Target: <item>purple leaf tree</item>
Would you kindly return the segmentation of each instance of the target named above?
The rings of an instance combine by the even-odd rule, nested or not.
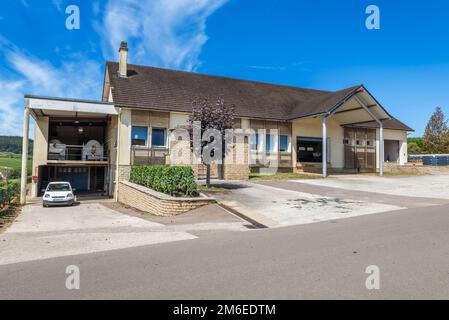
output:
[[[225,103],[224,99],[220,97],[215,102],[211,102],[208,98],[197,98],[192,103],[192,112],[189,117],[189,123],[191,135],[192,137],[194,122],[201,122],[201,137],[205,131],[209,129],[215,129],[221,132],[222,138],[222,163],[223,165],[226,151],[225,140],[225,130],[233,128],[235,115],[235,106]],[[206,163],[202,162],[206,165],[206,183],[207,187],[210,187],[210,163]],[[203,141],[201,145],[201,154],[203,154],[203,149],[214,140],[209,141]],[[222,165],[220,170],[224,170]]]

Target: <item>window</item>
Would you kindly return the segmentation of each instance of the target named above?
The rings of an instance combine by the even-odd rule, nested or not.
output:
[[[254,150],[258,150],[259,142],[259,136],[256,132],[256,134],[251,135],[251,149]]]
[[[297,162],[322,162],[322,138],[311,138],[297,137]]]
[[[265,149],[266,152],[270,152],[272,151],[271,140],[271,136],[270,134],[266,134],[266,138]]]
[[[132,140],[132,145],[135,146],[146,146],[147,144],[148,132],[148,128],[146,127],[138,126],[134,126],[133,125],[131,134]]]
[[[279,151],[282,152],[287,152],[289,149],[289,140],[287,135],[280,135],[280,144]]]
[[[152,128],[151,145],[153,147],[165,147],[166,143],[166,129],[164,128]]]

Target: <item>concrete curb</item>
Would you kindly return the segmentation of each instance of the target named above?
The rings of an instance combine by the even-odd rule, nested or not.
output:
[[[219,201],[218,204],[247,221],[259,228],[271,228],[280,227],[279,223],[266,217],[255,211],[251,209],[246,207],[235,201]]]

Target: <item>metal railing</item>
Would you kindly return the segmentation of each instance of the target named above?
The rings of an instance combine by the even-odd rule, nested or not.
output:
[[[80,145],[51,144],[48,148],[48,160],[54,160],[65,161],[63,160],[72,161],[108,161],[105,150],[101,146],[101,150],[97,150],[93,153],[91,150],[87,150],[86,146]]]
[[[132,146],[130,151],[131,153],[131,165],[147,165],[162,164],[166,164],[166,158],[169,154],[169,148],[152,148],[136,146]]]

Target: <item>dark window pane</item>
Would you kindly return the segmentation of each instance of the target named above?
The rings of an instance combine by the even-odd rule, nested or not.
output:
[[[271,137],[268,133],[266,136],[266,152],[268,152],[272,151],[271,148]]]
[[[133,126],[131,135],[132,137],[132,145],[143,146],[145,146],[147,141],[148,133],[148,129],[147,127],[143,127]]]
[[[259,137],[257,133],[253,135],[251,135],[251,141],[252,149],[256,149],[256,150],[258,149],[259,141]]]
[[[281,135],[280,138],[280,150],[281,152],[285,152],[288,151],[288,136],[285,135]]]
[[[322,138],[307,138],[297,137],[297,162],[322,162]]]
[[[165,146],[165,130],[167,129],[159,128],[153,128],[152,131],[152,140],[151,138],[152,143],[152,147],[161,147]]]

